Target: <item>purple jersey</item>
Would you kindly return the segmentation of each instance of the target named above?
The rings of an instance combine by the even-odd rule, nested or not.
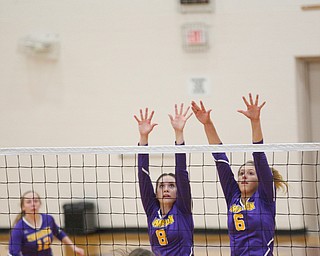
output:
[[[36,229],[23,218],[19,220],[11,232],[11,237],[9,243],[9,256],[52,256],[52,251],[50,247],[53,240],[53,236],[56,236],[61,241],[66,235],[56,224],[52,216],[47,214],[41,214],[41,227]]]
[[[244,206],[241,200],[241,193],[230,166],[227,156],[223,153],[212,153],[216,163],[219,177],[228,207],[228,226],[230,242],[231,255],[254,256],[269,256],[273,255],[274,236],[275,228],[275,214],[276,202],[275,187],[273,181],[273,176],[267,161],[265,153],[256,151],[253,155],[255,167],[259,182],[258,189],[247,201]]]
[[[177,191],[177,198],[172,208],[165,217],[162,217],[159,202],[155,194],[149,174],[149,154],[138,154],[138,172],[140,192],[143,206],[147,216],[149,238],[152,249],[156,256],[171,256],[176,255],[185,256],[189,256],[193,255],[193,232],[194,228],[191,205],[191,192],[186,164],[186,154],[180,153],[175,155],[176,163],[175,171]]]

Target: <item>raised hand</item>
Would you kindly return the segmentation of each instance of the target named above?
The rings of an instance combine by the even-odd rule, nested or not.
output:
[[[209,144],[220,144],[222,143],[217,132],[213,123],[211,119],[210,114],[212,110],[211,109],[207,110],[206,110],[202,101],[200,101],[200,106],[198,106],[194,101],[191,102],[192,110],[195,114],[196,118],[204,125],[204,128]]]
[[[238,112],[243,114],[244,115],[252,121],[259,121],[260,119],[260,113],[262,108],[265,104],[266,102],[264,101],[260,106],[259,103],[259,95],[256,95],[255,102],[253,102],[253,98],[251,93],[249,93],[249,103],[248,100],[243,96],[242,98],[244,102],[247,107],[247,110],[238,110]]]
[[[183,131],[183,130],[188,119],[191,117],[192,113],[188,114],[190,107],[186,107],[188,108],[184,111],[183,110],[184,105],[183,102],[180,106],[180,110],[178,110],[178,107],[176,103],[175,106],[175,114],[174,118],[170,113],[169,116],[171,123],[172,126],[175,131]]]
[[[192,101],[191,104],[192,110],[196,117],[201,123],[205,125],[206,124],[210,124],[212,122],[210,116],[210,112],[211,114],[212,109],[206,110],[204,106],[202,101],[200,101],[200,106],[199,106],[194,102],[196,101]]]
[[[148,136],[149,134],[157,124],[156,123],[152,123],[152,119],[154,114],[154,110],[153,112],[152,110],[149,116],[148,109],[147,107],[144,114],[142,109],[140,109],[140,120],[135,114],[134,117],[138,124],[138,125],[140,136]]]

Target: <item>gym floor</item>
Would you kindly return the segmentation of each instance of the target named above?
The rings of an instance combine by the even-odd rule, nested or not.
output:
[[[125,234],[121,233],[113,234],[102,233],[100,234],[93,234],[77,236],[70,235],[70,238],[81,247],[85,249],[87,256],[104,256],[119,255],[117,251],[126,249],[130,250],[139,247],[150,249],[147,234],[143,234],[129,233]],[[293,235],[289,236],[283,235],[276,235],[275,240],[274,255],[277,256],[320,256],[320,239],[319,235],[304,235]],[[195,234],[194,238],[195,246],[194,251],[196,256],[225,256],[230,255],[228,235],[224,234],[222,235],[216,234]],[[53,254],[56,255],[70,256],[74,255],[71,249],[65,246],[61,246],[56,238],[52,244]],[[9,234],[0,234],[0,256],[4,256],[8,255],[8,246]]]

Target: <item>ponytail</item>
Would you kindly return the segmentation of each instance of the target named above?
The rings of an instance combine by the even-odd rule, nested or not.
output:
[[[22,220],[22,218],[25,214],[25,212],[21,210],[21,211],[16,217],[13,223],[13,226],[15,226],[18,222],[21,218]]]
[[[289,191],[288,190],[288,184],[285,180],[284,182],[282,175],[279,172],[279,171],[272,167],[269,169],[271,169],[273,176],[273,180],[275,184],[276,189],[278,190],[280,189],[284,191],[285,192]]]

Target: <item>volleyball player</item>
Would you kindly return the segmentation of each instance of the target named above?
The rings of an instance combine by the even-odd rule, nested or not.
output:
[[[153,253],[157,256],[171,256],[176,255],[185,256],[189,256],[193,255],[193,236],[194,226],[192,212],[191,192],[186,163],[186,153],[176,153],[175,158],[176,163],[175,170],[175,174],[171,173],[162,173],[158,179],[157,178],[155,192],[149,175],[149,154],[138,154],[138,170],[139,184],[142,203],[147,216],[149,239]],[[184,112],[182,103],[179,110],[175,104],[175,116],[169,115],[170,121],[175,133],[176,145],[184,145],[184,138],[183,131],[186,123],[192,114],[188,114],[189,106]],[[157,124],[151,122],[155,111],[149,112],[147,107],[144,114],[140,108],[140,118],[134,116],[138,124],[140,136],[139,146],[148,146],[148,136]]]
[[[287,183],[283,182],[282,178],[279,172],[269,167],[265,153],[261,152],[253,152],[253,161],[250,161],[241,166],[238,172],[237,182],[234,176],[225,153],[213,153],[220,181],[226,200],[228,211],[228,230],[230,242],[231,255],[240,255],[263,256],[273,255],[274,238],[275,230],[276,198],[276,189],[282,187],[287,187]],[[249,101],[243,96],[243,100],[247,108],[246,110],[237,110],[251,120],[252,138],[254,144],[259,144],[263,143],[263,137],[260,119],[260,112],[265,103],[259,104],[259,96],[257,95],[254,102],[251,94],[249,94]],[[207,111],[201,101],[199,107],[193,100],[192,105],[192,109],[196,117],[203,125],[209,144],[222,144],[214,125],[210,117],[211,110]]]
[[[74,245],[70,239],[56,224],[52,216],[47,214],[40,213],[41,202],[40,197],[35,191],[27,191],[22,196],[20,201],[21,213],[17,218],[13,230],[12,228],[9,244],[9,256],[52,256],[51,244],[54,236],[61,240],[63,244],[69,245],[76,254],[82,256],[84,255],[84,250]]]

